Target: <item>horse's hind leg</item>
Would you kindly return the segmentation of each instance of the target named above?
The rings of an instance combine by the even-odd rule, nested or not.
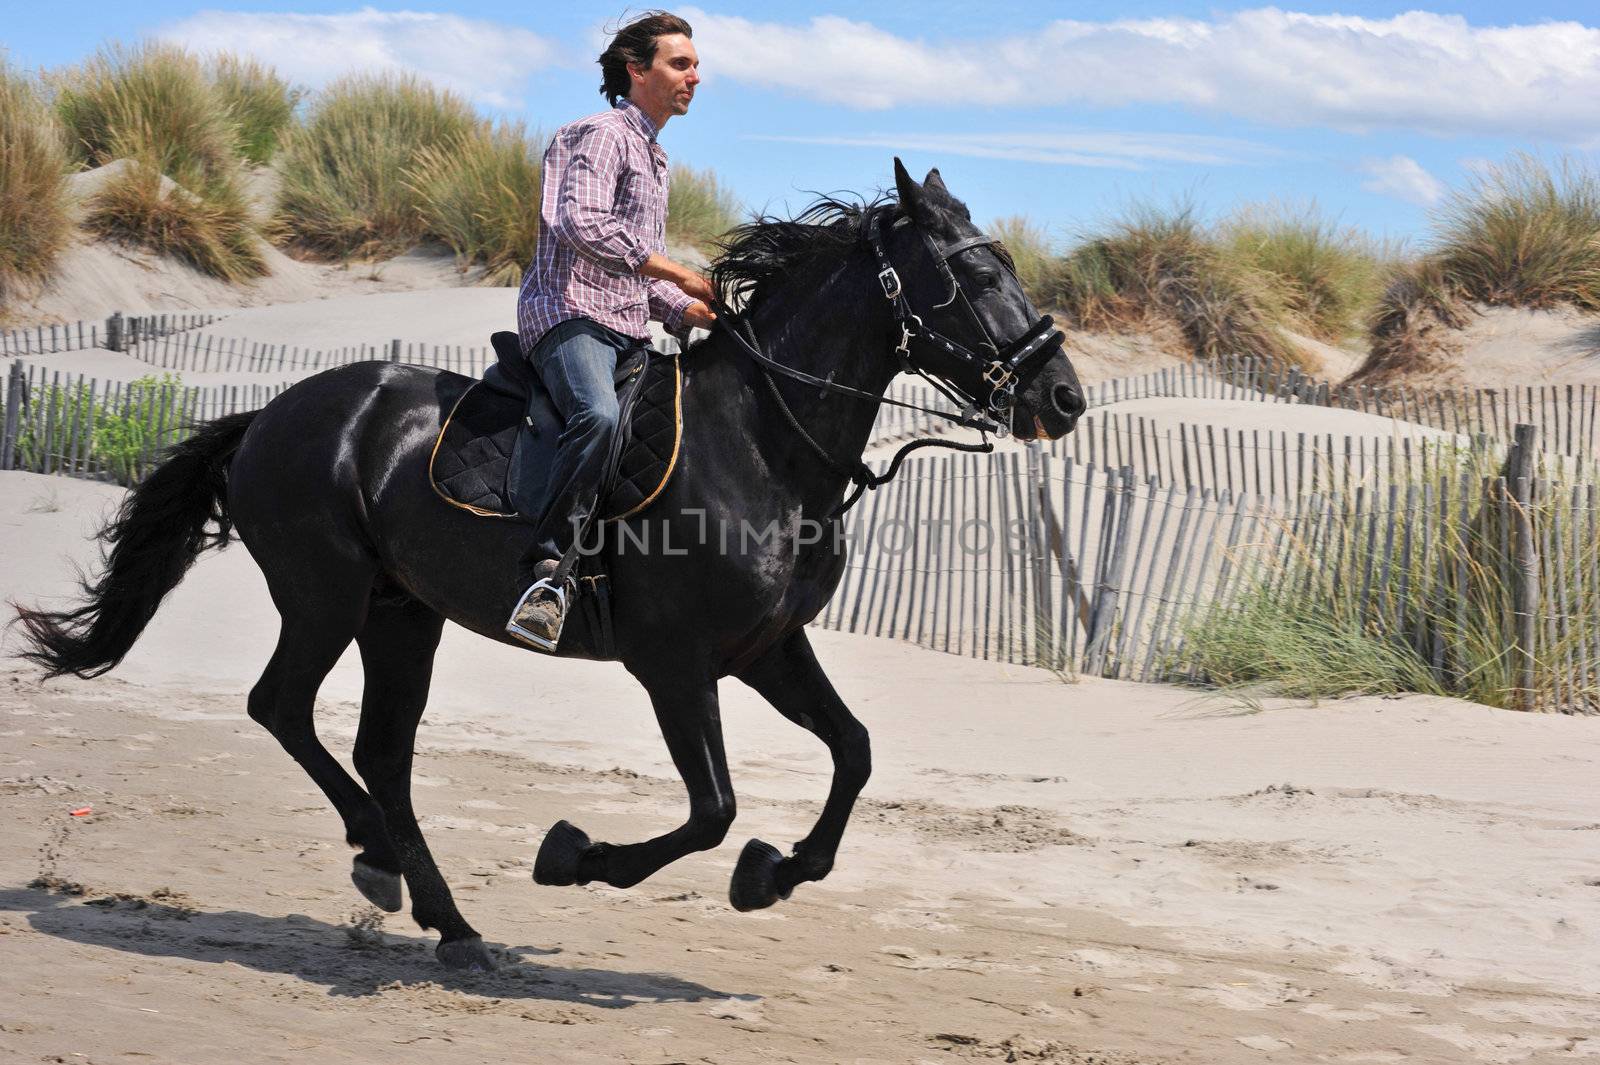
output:
[[[422,929],[435,928],[442,934],[436,953],[441,962],[453,968],[493,969],[493,963],[479,936],[462,917],[421,833],[411,802],[411,774],[415,735],[427,701],[434,657],[443,625],[442,616],[414,600],[374,601],[357,640],[363,660],[365,679],[360,722],[354,750],[354,765],[382,810],[411,895],[413,916]],[[394,909],[398,909],[399,883],[392,883]]]
[[[747,910],[766,907],[787,896],[799,882],[823,879],[831,870],[848,818],[871,772],[870,742],[866,728],[850,713],[817,662],[804,630],[796,631],[738,675],[786,717],[817,735],[828,747],[834,762],[834,774],[824,809],[808,837],[795,844],[793,856],[785,857],[768,844],[752,839],[743,850],[733,877],[729,898],[736,909]]]
[[[362,879],[361,868],[395,875],[401,868],[378,805],[328,752],[316,735],[313,719],[315,696],[322,682],[364,622],[371,585],[371,573],[352,573],[315,585],[297,587],[292,595],[274,585],[273,592],[283,618],[279,639],[267,668],[249,695],[249,716],[268,730],[326,794],[344,822],[347,843],[361,849],[355,884],[375,903],[398,910],[399,900],[382,890],[382,875]]]
[[[668,864],[692,852],[714,848],[722,842],[735,816],[735,801],[727,770],[715,683],[683,687],[651,686],[650,695],[669,750],[688,792],[691,807],[688,821],[675,830],[642,843],[623,845],[590,842],[588,836],[564,820],[557,823],[546,836],[535,859],[534,880],[547,885],[584,884],[597,880],[619,888],[635,885]]]

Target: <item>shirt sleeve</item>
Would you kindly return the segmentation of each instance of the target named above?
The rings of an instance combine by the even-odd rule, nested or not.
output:
[[[650,317],[663,323],[669,331],[676,331],[681,327],[684,311],[696,301],[675,284],[664,280],[652,278],[647,282],[647,293]]]
[[[649,250],[625,229],[614,213],[617,185],[622,165],[623,147],[615,131],[599,126],[585,131],[572,145],[570,158],[561,176],[550,227],[554,235],[586,258],[613,272],[634,274],[649,257]]]

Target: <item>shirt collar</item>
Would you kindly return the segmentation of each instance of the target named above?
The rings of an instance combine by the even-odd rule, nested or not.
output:
[[[617,105],[617,109],[623,112],[625,118],[649,143],[656,143],[658,129],[648,116],[635,104],[631,100],[623,99]]]

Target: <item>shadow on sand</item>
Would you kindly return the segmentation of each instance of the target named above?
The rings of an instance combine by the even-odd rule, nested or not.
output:
[[[619,1009],[641,1004],[735,999],[752,1002],[760,997],[720,991],[666,974],[546,965],[527,957],[560,953],[536,948],[488,944],[501,968],[491,973],[465,973],[446,969],[434,959],[432,940],[324,922],[304,915],[269,917],[243,911],[204,912],[164,900],[125,895],[92,895],[80,897],[32,886],[0,889],[0,910],[21,914],[36,932],[69,941],[154,957],[174,957],[209,963],[229,962],[261,972],[283,974],[326,987],[329,995],[355,997],[391,992],[398,988],[439,989],[482,998],[576,1003]]]

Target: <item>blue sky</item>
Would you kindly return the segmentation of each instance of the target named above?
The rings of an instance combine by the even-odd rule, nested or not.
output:
[[[1504,2],[1229,4],[1148,0],[1116,4],[935,1],[800,5],[702,0],[676,9],[694,23],[705,79],[690,114],[669,124],[661,140],[676,160],[715,169],[747,206],[783,212],[804,204],[810,191],[869,191],[890,181],[890,158],[899,153],[917,174],[935,165],[980,221],[1024,213],[1063,242],[1137,200],[1191,198],[1214,215],[1253,201],[1315,202],[1329,213],[1388,237],[1425,238],[1429,207],[1486,161],[1520,150],[1591,157],[1600,145],[1600,5],[1562,0]],[[548,130],[602,106],[593,56],[622,6],[495,0],[446,4],[254,3],[77,3],[69,20],[46,5],[2,0],[0,46],[23,68],[51,67],[78,61],[105,41],[164,36],[203,50],[219,47],[254,53],[312,87],[351,67],[410,68],[463,91],[484,110]]]

